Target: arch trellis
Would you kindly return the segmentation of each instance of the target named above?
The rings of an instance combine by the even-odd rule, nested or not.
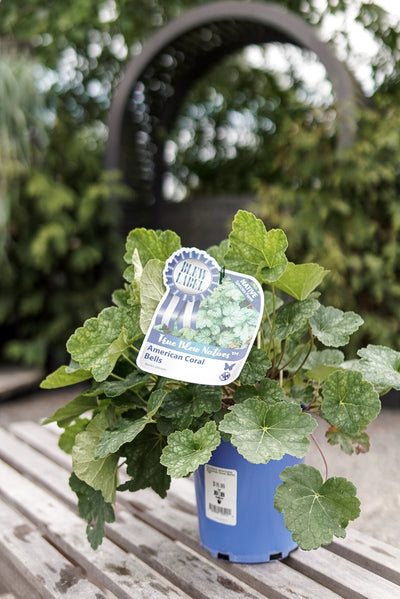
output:
[[[106,168],[118,168],[122,172],[124,181],[134,190],[137,199],[131,213],[125,216],[126,226],[163,226],[163,213],[168,209],[162,193],[162,183],[165,170],[164,157],[164,144],[175,122],[186,93],[197,80],[226,56],[250,44],[264,44],[270,42],[286,42],[314,52],[325,67],[336,100],[337,112],[337,145],[340,150],[353,142],[356,125],[356,108],[359,91],[345,66],[339,62],[327,45],[319,40],[313,29],[296,15],[275,4],[237,1],[221,1],[206,4],[191,10],[164,26],[146,42],[140,55],[131,60],[114,95],[109,115],[109,135],[106,152]]]

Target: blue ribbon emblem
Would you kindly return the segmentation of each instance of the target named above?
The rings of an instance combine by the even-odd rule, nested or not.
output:
[[[201,301],[206,297],[211,294],[219,283],[220,275],[220,270],[216,261],[205,252],[196,248],[182,248],[171,255],[166,263],[163,274],[165,287],[169,290],[158,310],[155,325],[165,325],[172,331],[175,324],[178,329],[189,327],[195,330],[196,326],[196,317]]]

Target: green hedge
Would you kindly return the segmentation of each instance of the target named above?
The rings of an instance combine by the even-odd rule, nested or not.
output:
[[[347,310],[354,309],[362,315],[366,324],[363,328],[363,339],[354,339],[354,345],[370,342],[400,347],[400,242],[400,110],[392,104],[375,98],[376,104],[374,110],[365,110],[360,116],[358,138],[355,144],[340,155],[334,151],[331,137],[325,127],[301,127],[287,118],[286,129],[279,134],[280,146],[276,146],[268,179],[260,182],[257,210],[269,227],[280,227],[286,230],[291,240],[288,256],[295,261],[316,261],[335,273],[324,280],[329,302]]]

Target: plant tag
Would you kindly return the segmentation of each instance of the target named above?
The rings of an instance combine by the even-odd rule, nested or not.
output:
[[[239,376],[257,334],[263,312],[264,300],[262,288],[254,277],[220,268],[215,260],[205,252],[196,248],[180,248],[167,260],[163,273],[166,291],[158,305],[138,355],[137,364],[142,370],[175,380],[208,385],[223,385],[233,381]]]
[[[205,509],[206,517],[216,522],[231,526],[235,526],[237,522],[237,470],[223,468],[212,466],[207,464],[204,468],[205,484]]]

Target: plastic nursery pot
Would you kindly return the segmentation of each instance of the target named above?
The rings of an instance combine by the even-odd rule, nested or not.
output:
[[[284,558],[297,547],[292,538],[291,534],[285,527],[283,517],[273,506],[276,487],[281,483],[279,476],[283,469],[304,461],[286,454],[281,461],[272,460],[267,464],[252,464],[240,455],[231,443],[222,441],[220,445],[213,453],[209,462],[194,473],[200,537],[201,545],[215,557],[233,562],[250,563],[268,562]]]

